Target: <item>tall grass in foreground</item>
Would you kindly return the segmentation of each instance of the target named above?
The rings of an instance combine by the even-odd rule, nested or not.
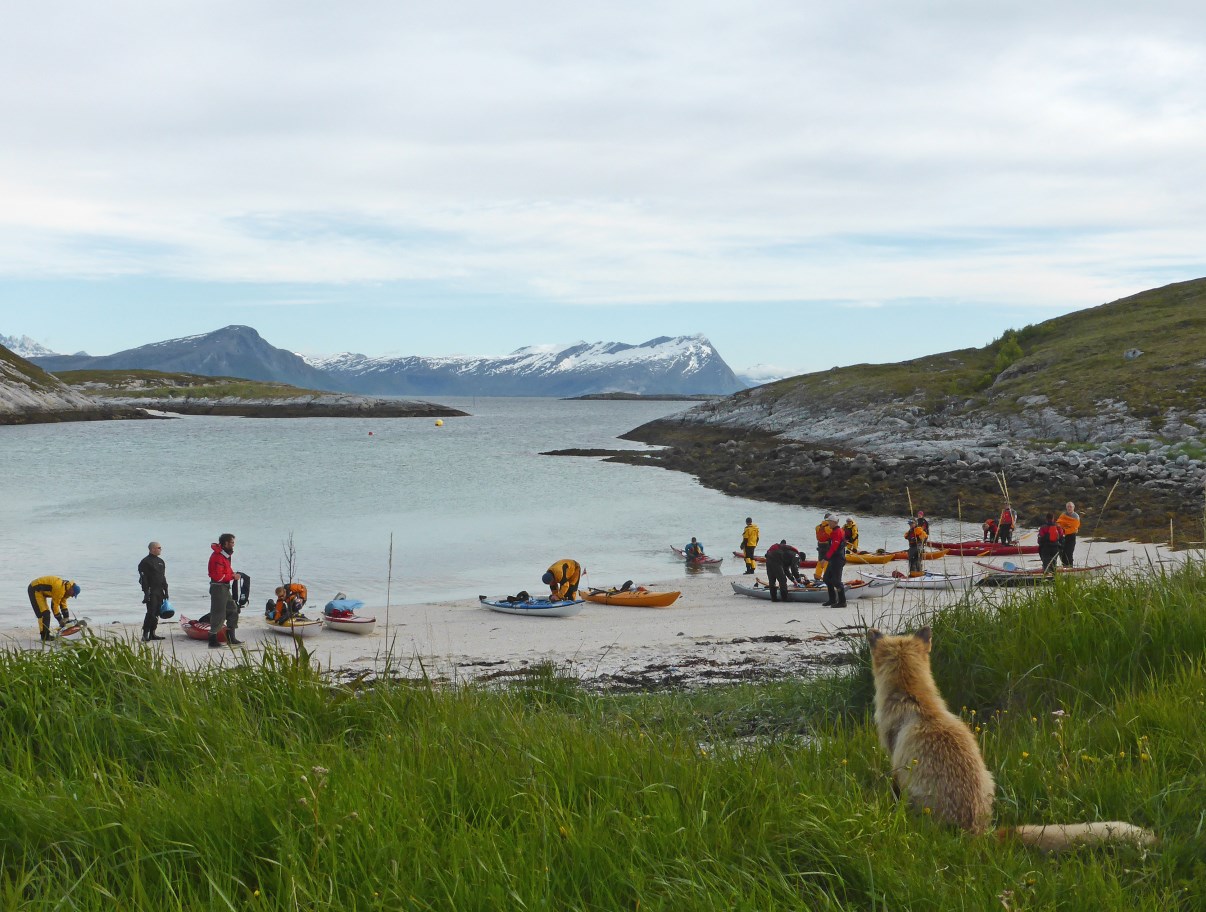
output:
[[[1015,597],[995,611],[973,599],[934,615],[936,673],[954,708],[964,707],[999,783],[1001,824],[1120,818],[1154,827],[1164,840],[1159,850],[1084,851],[1054,859],[987,838],[973,839],[909,815],[894,799],[872,725],[865,667],[846,677],[668,694],[593,696],[548,668],[506,691],[390,684],[338,687],[281,652],[220,670],[187,675],[148,650],[106,643],[42,653],[0,653],[0,909],[596,909],[600,910],[975,909],[1191,910],[1206,907],[1205,663],[1206,575],[1197,567],[1153,579],[1071,586]]]

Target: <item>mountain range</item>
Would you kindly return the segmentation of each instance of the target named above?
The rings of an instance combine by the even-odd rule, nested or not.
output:
[[[374,357],[351,353],[309,359],[271,345],[249,326],[228,326],[212,332],[154,343],[103,356],[47,354],[31,350],[32,339],[11,340],[28,352],[27,359],[48,371],[142,369],[280,382],[304,388],[375,395],[414,396],[472,395],[495,396],[574,396],[605,392],[652,394],[732,393],[745,387],[704,336],[659,337],[637,345],[616,342],[575,344],[565,347],[527,347],[500,357]]]

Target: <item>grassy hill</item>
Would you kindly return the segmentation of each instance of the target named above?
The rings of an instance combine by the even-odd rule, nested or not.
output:
[[[295,387],[288,384],[231,377],[217,377],[194,374],[131,369],[127,370],[79,370],[58,372],[55,376],[77,391],[95,397],[110,397],[158,399],[169,398],[207,398],[283,399],[327,395],[323,392]]]
[[[783,380],[752,392],[760,397],[827,407],[860,408],[890,400],[903,400],[935,410],[958,403],[961,408],[1000,412],[1017,411],[1021,397],[1047,396],[1051,407],[1073,417],[1092,416],[1106,399],[1122,402],[1137,417],[1151,417],[1173,408],[1194,411],[1206,404],[1206,277],[1161,288],[1008,332],[987,347],[947,352],[893,364],[862,364]],[[1144,354],[1129,361],[1123,353],[1136,348]]]

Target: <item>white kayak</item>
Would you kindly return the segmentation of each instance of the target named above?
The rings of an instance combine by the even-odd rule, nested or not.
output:
[[[927,571],[917,576],[902,574],[892,576],[856,571],[868,581],[883,582],[894,581],[899,588],[906,589],[935,590],[954,590],[965,589],[973,586],[981,573],[963,574],[944,574]]]
[[[332,630],[361,635],[366,635],[372,633],[377,621],[376,617],[366,617],[354,614],[348,617],[340,617],[324,614],[322,618],[323,624]]]
[[[551,600],[547,598],[529,598],[525,600],[507,600],[512,597],[503,596],[491,597],[480,595],[479,600],[481,605],[497,612],[529,616],[556,617],[571,617],[577,615],[586,603],[581,600]]]
[[[288,636],[299,639],[315,637],[323,630],[323,620],[299,615],[295,617],[278,623],[271,620],[266,620],[266,626],[273,632],[279,635]]]
[[[886,582],[858,580],[844,583],[845,596],[847,601],[861,598],[882,596],[895,587],[897,581],[889,577]],[[787,601],[821,604],[828,600],[828,588],[823,583],[819,584],[811,582],[801,586],[789,582],[787,596]],[[731,587],[735,593],[746,596],[766,600],[770,600],[770,590],[760,579],[750,584],[738,581],[731,581]]]

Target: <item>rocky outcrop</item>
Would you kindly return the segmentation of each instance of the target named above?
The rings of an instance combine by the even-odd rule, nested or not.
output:
[[[466,416],[465,412],[437,404],[416,400],[390,399],[334,394],[316,394],[289,398],[197,397],[125,398],[105,396],[103,401],[113,406],[142,408],[171,414],[192,415],[212,415],[269,418],[336,417],[388,418],[403,417],[451,417]]]
[[[100,403],[69,388],[59,380],[5,348],[0,347],[0,425],[42,423],[87,420],[107,420],[117,418],[147,418],[147,414],[138,409],[107,403]]]

